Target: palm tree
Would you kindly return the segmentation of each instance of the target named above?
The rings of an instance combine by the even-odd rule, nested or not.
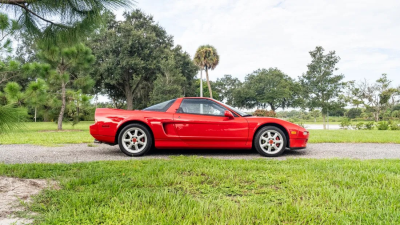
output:
[[[203,45],[198,48],[195,55],[194,59],[194,63],[199,67],[201,71],[204,69],[206,73],[206,75],[207,83],[210,95],[210,98],[214,98],[212,96],[212,91],[211,86],[209,80],[208,70],[211,69],[211,70],[215,69],[219,62],[219,56],[216,49],[213,46],[209,45]],[[202,82],[200,82],[201,86],[202,86]],[[199,89],[202,90],[202,87]]]

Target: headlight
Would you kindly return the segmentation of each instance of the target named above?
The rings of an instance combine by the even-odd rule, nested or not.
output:
[[[308,131],[304,131],[303,134],[305,136],[309,135],[308,134]]]

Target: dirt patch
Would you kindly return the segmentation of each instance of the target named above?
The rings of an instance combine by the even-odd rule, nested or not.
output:
[[[56,182],[52,181],[48,181],[43,179],[25,179],[6,177],[0,177],[0,225],[11,224],[27,224],[32,222],[31,220],[23,218],[19,218],[15,216],[15,213],[19,211],[24,211],[25,209],[21,204],[21,202],[29,203],[31,199],[30,196],[38,194],[42,190],[46,188],[51,188],[60,189]]]
[[[69,130],[41,130],[37,132],[79,132],[84,130],[75,129],[71,129]]]

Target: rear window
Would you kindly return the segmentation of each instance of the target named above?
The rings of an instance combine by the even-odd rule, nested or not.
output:
[[[176,100],[177,99],[173,99],[171,100],[170,100],[154,105],[147,108],[143,109],[143,111],[156,111],[163,112],[167,111]]]

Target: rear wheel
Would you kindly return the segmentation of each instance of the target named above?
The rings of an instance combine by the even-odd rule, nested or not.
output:
[[[140,124],[128,124],[120,133],[118,139],[119,146],[122,152],[129,156],[141,156],[148,152],[151,149],[153,141],[149,129],[144,126]]]
[[[262,128],[257,132],[255,137],[253,141],[253,145],[254,145],[256,149],[261,155],[269,157],[275,157],[281,155],[285,150],[285,149],[287,142],[286,137],[282,130],[276,127],[272,126],[267,126]]]

